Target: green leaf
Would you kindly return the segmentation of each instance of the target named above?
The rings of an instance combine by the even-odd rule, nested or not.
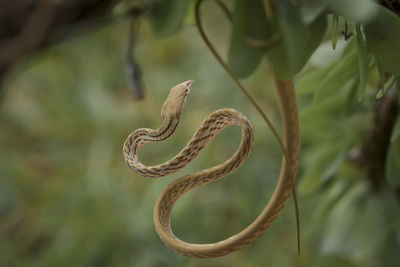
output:
[[[383,86],[381,90],[379,91],[378,92],[376,98],[380,98],[385,95],[386,95],[386,94],[393,86],[395,82],[396,78],[393,74]]]
[[[396,188],[400,186],[400,116],[398,116],[392,131],[391,138],[390,147],[387,156],[385,173],[388,184],[393,188]]]
[[[278,19],[282,34],[290,66],[292,70],[297,69],[301,63],[303,56],[298,52],[306,50],[307,37],[308,33],[307,28],[301,20],[300,16],[292,3],[286,0],[281,0],[283,1],[279,1],[278,8]]]
[[[298,189],[300,194],[308,194],[316,191],[325,183],[334,176],[337,171],[343,162],[345,158],[345,143],[338,145],[329,145],[313,149],[313,153],[308,155],[306,164],[307,164],[306,172],[303,176],[299,185]]]
[[[234,74],[239,77],[245,77],[251,74],[258,66],[262,58],[264,51],[264,49],[251,46],[246,42],[246,36],[258,40],[265,40],[271,38],[274,31],[273,27],[266,17],[263,4],[260,0],[254,1],[236,0],[232,20],[233,26],[233,30],[231,35],[230,46],[228,54],[228,63]]]
[[[365,42],[359,23],[356,27],[357,43],[357,48],[359,71],[359,82],[358,86],[359,100],[362,100],[363,97],[367,86],[368,81],[369,65],[369,59],[365,44]]]
[[[366,183],[358,182],[360,183],[354,183],[351,187],[332,208],[324,221],[323,230],[319,235],[323,237],[320,244],[320,249],[327,255],[341,255],[350,262],[359,262],[370,257],[379,251],[378,253],[390,251],[388,255],[393,255],[391,240],[386,236],[390,236],[391,229],[397,229],[398,227],[398,204],[390,191],[384,188],[379,192],[375,194],[370,194],[370,189]],[[338,265],[349,265],[347,263]],[[398,262],[397,258],[393,262]],[[334,263],[333,266],[338,266]]]
[[[297,7],[289,0],[282,0],[278,2],[278,7],[277,18],[283,39],[283,48],[281,43],[274,47],[267,50],[268,57],[273,66],[276,75],[283,80],[288,79],[301,70],[320,43],[325,32],[327,23],[325,14],[321,15],[313,21],[310,25],[306,25],[301,18]]]
[[[337,14],[353,20],[357,22],[362,22],[368,20],[373,14],[377,5],[374,4],[374,0],[321,0],[326,3],[327,7],[335,13]]]
[[[331,70],[320,82],[314,96],[313,101],[314,104],[324,100],[330,96],[336,93],[358,73],[358,62],[357,53],[354,47],[354,42],[352,42],[341,58],[336,61],[332,63],[333,67]]]
[[[330,65],[330,66],[326,68],[313,70],[306,74],[301,76],[299,80],[296,84],[296,93],[300,95],[306,94],[314,92],[317,88],[319,83],[325,78],[335,65]]]
[[[379,90],[382,90],[385,84],[385,79],[386,79],[384,71],[380,63],[378,61],[377,64],[377,68],[379,76],[379,88],[380,86]]]
[[[326,99],[326,101],[314,104],[302,110],[300,114],[301,133],[303,138],[303,134],[311,135],[310,141],[316,142],[319,137],[323,136],[328,133],[331,134],[336,134],[338,131],[323,131],[324,128],[331,127],[333,122],[339,117],[343,117],[344,109],[340,108],[343,104],[345,102],[345,98],[342,92]],[[323,132],[316,132],[316,129],[321,130]],[[335,114],[335,116],[331,115]]]
[[[388,153],[386,161],[386,166],[385,171],[386,179],[389,185],[394,189],[400,186],[400,138],[397,137],[391,144]]]
[[[268,60],[272,66],[275,75],[278,79],[283,80],[287,80],[291,78],[292,78],[293,74],[291,70],[290,64],[289,64],[284,45],[281,40],[281,42],[268,49],[266,53]]]
[[[324,197],[320,200],[318,206],[315,211],[315,215],[310,223],[310,227],[315,229],[324,225],[328,215],[331,210],[335,207],[342,197],[346,196],[346,193],[350,191],[353,186],[354,182],[348,177],[343,178],[341,175],[342,179],[338,180],[334,183],[330,184],[327,188],[323,193]]]
[[[320,83],[324,80],[337,64],[341,61],[340,57],[344,57],[349,50],[346,46],[347,45],[351,46],[351,42],[350,45],[342,40],[337,47],[336,51],[332,51],[331,42],[327,41],[323,42],[313,54],[310,60],[310,64],[315,65],[317,68],[297,76],[298,80],[296,80],[296,92],[299,94],[306,94],[314,92],[315,90],[319,88]]]
[[[160,38],[164,38],[168,37],[178,31],[182,25],[184,21],[185,17],[190,1],[184,0],[158,0],[154,2],[149,14],[150,26],[155,35]]]
[[[357,143],[363,130],[366,128],[366,122],[368,119],[367,115],[362,113],[357,113],[349,117],[349,110],[343,107],[346,103],[346,98],[339,95],[344,93],[342,91],[338,96],[332,97],[321,103],[310,107],[301,112],[300,118],[301,130],[301,137],[304,143],[310,142],[315,145],[320,142],[322,146],[327,142],[337,142],[338,140],[352,144]],[[348,130],[349,128],[353,129],[350,133]],[[335,129],[333,130],[326,130],[328,129]]]
[[[397,77],[396,86],[397,98],[400,103],[400,76]]]
[[[393,143],[399,139],[400,139],[400,116],[398,116],[392,131],[391,138],[391,143]]]
[[[332,43],[332,48],[334,49],[336,48],[339,32],[339,20],[338,15],[333,15],[332,24],[333,22],[333,26]]]
[[[373,54],[385,70],[397,75],[400,75],[400,18],[394,13],[382,6],[376,5],[377,13],[371,21],[364,25],[366,40],[366,45],[369,52]]]

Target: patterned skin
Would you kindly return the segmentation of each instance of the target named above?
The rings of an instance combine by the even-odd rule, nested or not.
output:
[[[248,120],[242,113],[230,108],[226,108],[215,111],[206,118],[187,145],[172,159],[164,163],[154,166],[146,166],[140,163],[137,155],[141,148],[146,143],[165,140],[173,134],[178,125],[181,113],[186,102],[187,97],[190,92],[193,81],[188,80],[172,88],[169,95],[163,105],[161,114],[164,121],[161,127],[156,130],[144,128],[138,129],[131,133],[125,141],[123,149],[125,160],[130,168],[137,173],[146,177],[162,177],[177,172],[191,162],[210,141],[221,131],[229,125],[239,125],[242,130],[242,138],[239,147],[232,157],[219,165],[184,176],[174,181],[163,190],[156,203],[154,211],[154,221],[156,230],[163,242],[169,247],[181,254],[192,257],[205,258],[222,256],[234,252],[252,242],[264,232],[279,215],[291,193],[297,173],[299,149],[299,130],[297,108],[293,86],[291,82],[276,81],[277,90],[283,115],[283,119],[285,131],[285,145],[287,157],[283,157],[280,177],[271,200],[256,220],[239,233],[219,242],[208,244],[193,244],[182,241],[173,234],[170,225],[170,217],[173,206],[176,200],[189,191],[208,183],[212,182],[228,174],[240,166],[248,157],[253,145],[254,138],[252,126]]]

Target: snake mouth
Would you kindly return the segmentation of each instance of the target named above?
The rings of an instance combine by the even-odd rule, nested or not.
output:
[[[186,81],[186,82],[185,86],[188,88],[192,88],[191,87],[194,82],[194,80],[190,80]]]
[[[189,81],[185,82],[185,88],[186,88],[184,97],[182,103],[182,110],[185,105],[187,100],[187,98],[191,91],[192,87],[192,84],[195,82],[192,80],[187,80]]]
[[[186,92],[188,95],[190,93],[192,86],[192,84],[195,82],[192,80],[188,80],[185,85],[186,89],[187,89]]]

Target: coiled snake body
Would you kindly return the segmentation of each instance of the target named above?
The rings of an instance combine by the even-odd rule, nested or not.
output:
[[[156,230],[162,240],[167,246],[184,255],[194,257],[203,258],[223,256],[239,249],[250,243],[263,233],[277,217],[290,195],[297,172],[299,147],[299,133],[297,109],[292,83],[288,84],[278,81],[276,83],[282,111],[285,131],[285,144],[287,157],[283,159],[281,173],[278,184],[270,201],[266,207],[254,222],[237,234],[229,238],[219,242],[208,244],[195,244],[187,243],[177,238],[173,233],[170,226],[170,217],[173,205],[177,199],[187,192],[202,185],[209,183],[229,173],[240,166],[247,158],[252,147],[254,138],[251,124],[243,114],[233,109],[227,108],[218,110],[209,115],[203,122],[191,140],[182,151],[172,159],[162,164],[154,166],[145,166],[139,162],[137,154],[143,145],[150,142],[165,140],[173,134],[179,122],[180,116],[191,88],[192,81],[186,81],[172,88],[169,95],[163,105],[161,114],[164,120],[162,126],[157,130],[141,128],[136,130],[129,135],[124,144],[123,150],[125,159],[131,169],[143,176],[150,177],[162,177],[176,172],[184,167],[194,159],[200,152],[221,130],[230,125],[239,125],[242,129],[242,139],[238,149],[231,158],[219,165],[184,176],[171,183],[160,195],[154,208],[154,219]]]

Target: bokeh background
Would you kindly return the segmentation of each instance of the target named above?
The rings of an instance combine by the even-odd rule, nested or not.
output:
[[[129,20],[121,20],[82,35],[72,36],[67,40],[18,64],[7,77],[1,90],[0,123],[0,266],[291,266],[400,266],[400,224],[399,201],[386,186],[377,191],[372,190],[363,170],[354,163],[346,162],[347,152],[362,139],[372,120],[371,112],[360,103],[352,108],[352,115],[345,119],[337,102],[330,103],[329,110],[322,110],[321,106],[311,106],[311,99],[305,89],[298,97],[301,114],[302,151],[299,178],[299,195],[302,253],[297,256],[296,226],[293,200],[289,201],[279,218],[260,238],[243,250],[221,258],[204,260],[188,258],[177,254],[164,246],[155,232],[152,219],[154,203],[162,189],[177,177],[218,164],[228,158],[236,149],[240,141],[240,129],[236,127],[227,128],[185,169],[167,178],[152,179],[140,177],[128,168],[122,157],[122,144],[130,132],[140,127],[157,128],[161,125],[161,106],[171,87],[188,79],[196,80],[176,134],[165,142],[146,145],[140,155],[145,164],[155,164],[165,161],[180,151],[207,115],[219,108],[232,107],[246,114],[254,126],[256,139],[252,154],[243,166],[227,177],[188,194],[178,201],[173,211],[172,226],[177,236],[188,242],[215,242],[238,232],[254,220],[268,202],[278,178],[282,153],[271,132],[254,109],[212,56],[189,19],[186,26],[178,33],[164,40],[156,39],[145,20],[141,23],[134,55],[142,68],[145,97],[143,101],[134,100],[126,79],[124,65],[129,26]],[[256,72],[244,80],[244,84],[261,103],[276,126],[281,132],[281,122],[270,68],[265,59]],[[207,15],[205,26],[218,50],[226,56],[230,24],[213,5],[206,4],[203,13]],[[296,85],[310,70],[323,69],[340,56],[347,43],[340,38],[336,51],[327,48],[330,43],[319,48],[304,70],[296,76]],[[347,151],[342,153],[340,143],[344,140]]]

